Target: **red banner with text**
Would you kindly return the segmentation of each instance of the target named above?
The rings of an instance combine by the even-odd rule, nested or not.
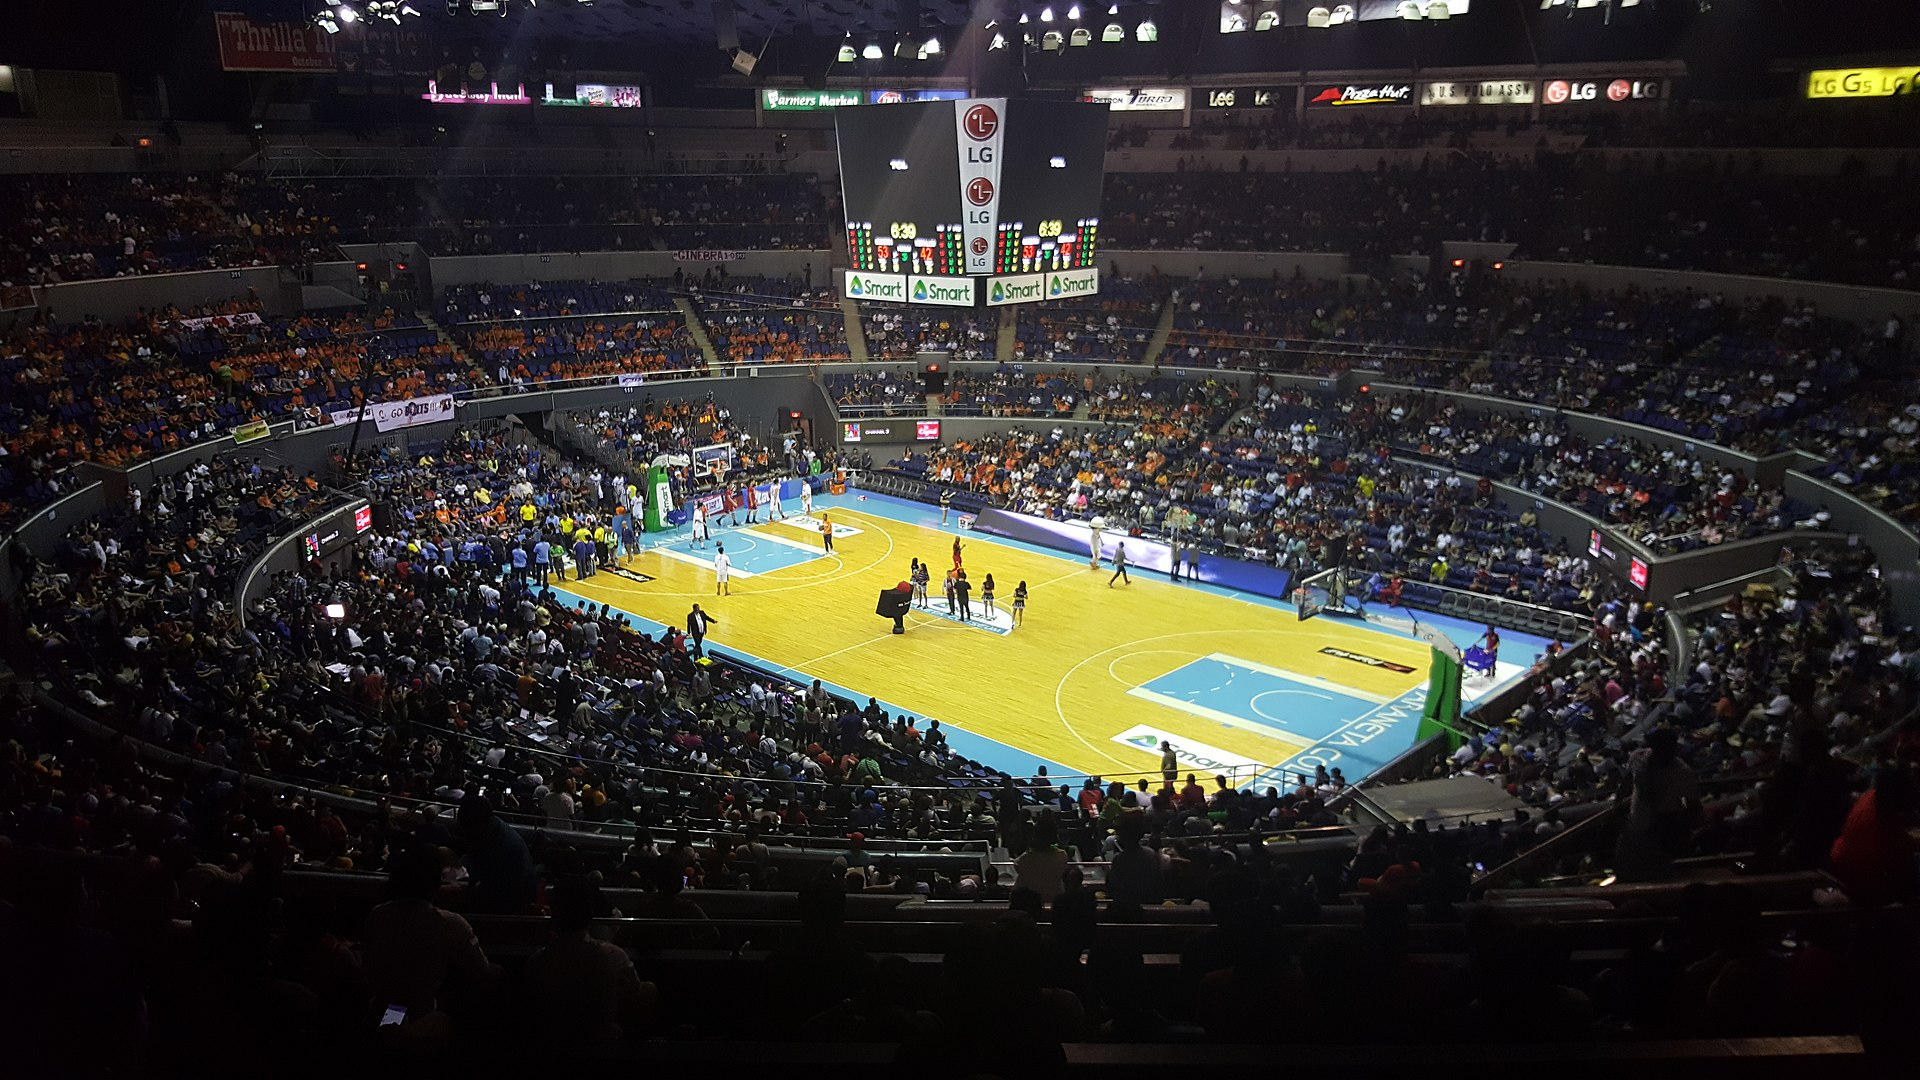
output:
[[[336,51],[330,36],[314,25],[280,21],[257,21],[238,13],[216,12],[214,16],[222,70],[303,73],[333,73],[336,68]]]

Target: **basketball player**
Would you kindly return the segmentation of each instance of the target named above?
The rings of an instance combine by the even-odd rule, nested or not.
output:
[[[713,567],[716,577],[716,595],[730,595],[730,574],[731,562],[724,549],[724,544],[717,544],[713,563]]]
[[[803,479],[801,497],[802,516],[813,516],[812,498],[813,493],[810,482]]]
[[[693,533],[693,547],[700,549],[708,538],[708,525],[706,512],[703,503],[696,499],[693,506],[691,521]]]
[[[784,520],[784,515],[781,500],[781,489],[784,482],[777,478],[770,486],[770,504],[769,521]]]

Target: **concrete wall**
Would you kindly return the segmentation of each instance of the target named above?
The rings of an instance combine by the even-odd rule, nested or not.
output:
[[[171,304],[184,308],[225,300],[255,290],[270,307],[275,303],[279,285],[279,268],[270,266],[231,270],[214,270],[107,279],[52,285],[42,289],[41,307],[50,307],[62,321],[73,322],[90,314],[109,321],[126,319],[144,309],[152,309]]]
[[[1842,489],[1799,471],[1789,471],[1785,478],[1785,488],[1789,495],[1828,511],[1831,515],[1830,528],[1851,538],[1856,537],[1874,551],[1879,561],[1881,574],[1890,591],[1895,612],[1903,623],[1920,623],[1920,537],[1891,516]]]
[[[585,279],[614,280],[671,276],[677,267],[697,276],[713,264],[675,262],[671,251],[631,251],[434,257],[430,263],[435,294],[452,285],[480,282],[508,282]],[[814,283],[827,283],[833,257],[828,250],[752,251],[742,260],[724,264],[730,274],[782,276],[798,275],[810,264]]]
[[[1813,303],[1822,314],[1877,326],[1891,313],[1897,313],[1909,327],[1920,317],[1920,292],[1744,275],[1705,273],[1607,265],[1523,260],[1507,262],[1505,273],[1521,281],[1571,281],[1599,291],[1620,291],[1630,287],[1646,290],[1690,290],[1738,300],[1775,297]]]

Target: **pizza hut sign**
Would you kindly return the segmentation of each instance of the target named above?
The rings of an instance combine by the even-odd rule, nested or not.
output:
[[[1364,86],[1334,86],[1323,88],[1308,100],[1309,106],[1390,105],[1408,105],[1414,103],[1412,83],[1395,83]]]

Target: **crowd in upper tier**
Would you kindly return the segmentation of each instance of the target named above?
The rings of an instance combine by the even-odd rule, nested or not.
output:
[[[1321,172],[1252,169],[1109,174],[1101,210],[1103,248],[1350,253],[1367,261],[1398,254],[1430,254],[1449,239],[1513,244],[1512,259],[1601,263],[1825,280],[1912,290],[1920,267],[1920,218],[1901,197],[1903,180],[1858,169],[1817,176],[1773,175],[1714,157],[1587,158],[1546,154],[1519,163],[1437,150],[1419,165]],[[570,178],[274,179],[252,174],[162,174],[0,177],[0,285],[26,285],[186,270],[344,261],[339,244],[418,240],[431,255],[599,250],[830,248],[835,215],[818,176],[804,175],[643,176],[583,183]]]

